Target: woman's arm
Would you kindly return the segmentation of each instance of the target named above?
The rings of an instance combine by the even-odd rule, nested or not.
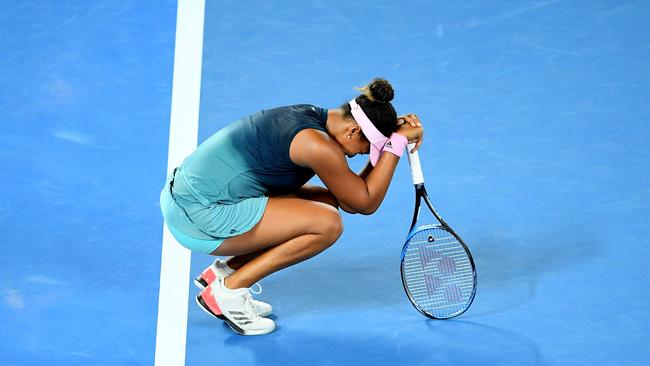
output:
[[[345,211],[364,214],[372,214],[377,210],[384,198],[399,160],[399,156],[389,153],[384,153],[374,168],[370,169],[366,168],[362,173],[365,177],[356,174],[349,168],[341,147],[325,133],[320,131],[310,129],[301,131],[294,139],[291,146],[291,158],[299,165],[311,168],[317,174]],[[402,133],[411,141],[417,141],[421,140],[422,128],[403,124],[398,132]]]
[[[374,168],[370,162],[371,161],[368,161],[365,167],[359,172],[358,176],[365,180],[373,169]]]
[[[370,214],[376,211],[387,190],[389,183],[398,161],[398,157],[391,154],[383,154],[377,165],[370,173],[365,180],[350,170],[341,147],[324,132],[312,129],[306,129],[297,134],[291,144],[290,153],[292,159],[295,163],[313,170],[341,205],[355,213]]]
[[[349,211],[368,215],[376,211],[384,198],[396,167],[399,160],[397,156],[387,153],[382,155],[375,168],[371,170],[365,179],[357,175],[349,169],[345,156],[338,146],[328,143],[313,143],[308,149],[308,163],[338,201],[340,205],[345,207]]]

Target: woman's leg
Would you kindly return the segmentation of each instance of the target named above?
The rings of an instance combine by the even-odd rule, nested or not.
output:
[[[338,209],[338,203],[337,201],[327,188],[313,185],[303,185],[296,193],[276,197],[295,198],[299,198],[307,200],[326,203]],[[227,260],[227,263],[230,268],[237,270],[247,263],[267,250],[268,249],[262,249],[264,250],[244,255],[234,256]],[[216,253],[212,253],[210,254],[217,255]]]
[[[343,228],[342,221],[337,209],[330,204],[301,198],[281,196],[270,198],[263,216],[259,223],[251,230],[241,235],[226,239],[212,254],[224,256],[241,256],[261,252],[226,279],[227,288],[235,288],[249,287],[262,278],[276,271],[307,259],[321,252],[333,244],[341,235]]]
[[[249,254],[234,256],[229,258],[226,262],[229,268],[234,269],[232,270],[237,270],[247,263],[255,258],[267,250],[266,248],[262,250]]]

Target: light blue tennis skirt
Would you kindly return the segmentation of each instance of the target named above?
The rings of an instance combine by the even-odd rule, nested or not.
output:
[[[175,170],[168,177],[160,196],[160,204],[163,217],[170,231],[179,243],[190,250],[208,254],[213,252],[227,238],[242,234],[250,230],[261,220],[269,198],[265,196],[250,198],[235,204],[226,205],[217,203],[206,206],[196,200],[190,199],[185,195],[174,194],[169,186],[173,187]]]

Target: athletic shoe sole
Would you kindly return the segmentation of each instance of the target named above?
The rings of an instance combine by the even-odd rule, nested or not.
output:
[[[195,286],[202,290],[206,288],[208,285],[208,284],[203,278],[199,276],[200,277],[195,278],[194,281]]]
[[[270,333],[274,330],[274,328],[270,330],[249,330],[247,331],[241,328],[236,324],[222,314],[217,314],[213,313],[202,298],[201,294],[196,296],[196,302],[202,310],[208,314],[214,317],[222,320],[226,322],[230,328],[238,334],[246,336],[253,335],[262,335]]]

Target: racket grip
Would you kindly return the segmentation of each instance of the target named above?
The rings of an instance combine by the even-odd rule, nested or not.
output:
[[[416,143],[411,143],[407,145],[408,153],[408,158],[413,184],[415,185],[424,183],[424,179],[419,157],[418,151],[411,153],[411,150],[415,147]]]

